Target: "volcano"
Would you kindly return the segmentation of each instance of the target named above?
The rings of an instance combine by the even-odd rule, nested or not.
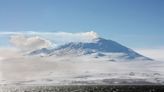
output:
[[[118,55],[117,58],[124,59],[132,60],[134,59],[151,60],[153,60],[140,54],[127,47],[124,46],[114,41],[105,39],[103,38],[98,38],[94,39],[90,42],[70,42],[63,45],[61,45],[56,48],[51,49],[47,48],[44,48],[30,52],[29,56],[30,55],[34,55],[47,56],[66,56],[64,55],[70,56],[68,55],[74,56],[78,56],[91,55],[95,55],[96,58],[103,57],[110,57],[114,55]]]

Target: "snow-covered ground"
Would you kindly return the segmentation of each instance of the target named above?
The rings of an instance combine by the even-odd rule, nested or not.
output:
[[[72,84],[70,85],[77,84],[129,84],[150,84],[148,83],[164,84],[164,62],[160,61],[114,61],[103,57],[101,58],[94,58],[91,56],[82,56],[76,57],[66,56],[62,57],[56,56],[43,57],[33,56],[35,57],[24,56],[26,57],[8,59],[1,61],[0,62],[0,83],[3,84],[36,84],[63,85]]]

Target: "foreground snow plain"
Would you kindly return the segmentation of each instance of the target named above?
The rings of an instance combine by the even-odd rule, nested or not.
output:
[[[62,57],[56,56],[43,57],[35,56],[32,57],[28,56],[22,56],[22,57],[3,60],[0,61],[0,84],[2,85],[6,84],[11,85],[114,85],[112,84],[121,85],[132,84],[136,85],[153,84],[164,84],[164,62],[160,61],[143,61],[135,60],[131,61],[121,60],[114,61],[111,59],[104,57],[100,58],[96,58],[91,55],[87,55],[89,56],[81,56],[77,57],[71,56],[66,56]]]

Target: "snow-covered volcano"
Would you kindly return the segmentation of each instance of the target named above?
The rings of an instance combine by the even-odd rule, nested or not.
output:
[[[107,40],[103,38],[97,38],[95,39],[94,39],[90,42],[73,42],[67,43],[56,48],[51,49],[45,48],[44,48],[37,50],[33,51],[28,55],[34,55],[49,56],[53,56],[53,55],[57,56],[61,56],[70,55],[77,56],[90,55],[94,55],[96,58],[101,57],[111,57],[113,55],[119,55],[116,57],[123,59],[128,59],[130,60],[135,59],[152,60],[148,58],[144,56],[143,56],[129,48],[126,47],[116,42],[111,40]]]

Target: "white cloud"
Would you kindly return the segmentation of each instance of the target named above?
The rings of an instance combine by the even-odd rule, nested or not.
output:
[[[22,57],[22,54],[18,49],[14,48],[6,48],[8,47],[4,48],[1,47],[0,50],[0,61],[11,58],[18,58]]]
[[[32,31],[28,31],[26,32],[0,32],[0,35],[16,35],[20,34],[18,35],[22,34],[35,35],[33,34],[44,35],[42,34],[47,35],[54,35],[58,36],[56,35],[70,36],[78,36],[89,37],[94,38],[98,37],[98,34],[97,33],[93,31],[85,32],[76,32],[78,33],[74,32],[76,33],[66,32],[38,32]]]
[[[164,61],[164,48],[151,49],[147,48],[149,49],[137,49],[135,50],[141,54],[154,59],[157,60]]]
[[[68,42],[88,42],[93,41],[91,40],[99,37],[99,36],[96,32],[92,31],[86,32],[77,32],[73,33],[69,32],[37,32],[29,31],[27,32],[0,32],[0,36],[1,35],[5,36],[4,35],[8,36],[17,35],[21,36],[19,35],[24,36],[38,36],[42,38],[44,38],[53,42],[55,42],[55,44],[62,44]],[[36,39],[34,38],[20,37],[22,38],[18,40],[22,40],[21,39],[23,40],[28,39]],[[18,38],[17,36],[16,38]]]
[[[76,33],[62,32],[49,33],[39,34],[40,35],[46,37],[47,35],[49,39],[54,41],[60,44],[67,42],[89,42],[93,40],[94,39],[99,37],[97,33],[92,31],[88,32],[80,32]]]
[[[89,39],[93,39],[98,37],[98,34],[96,32],[92,31],[88,32],[84,32],[74,33],[62,32],[58,32],[54,35],[59,36],[70,37],[74,37],[86,39],[86,40]]]
[[[51,42],[45,39],[38,36],[29,36],[29,37],[22,35],[14,35],[12,36],[11,37],[10,42],[15,46],[18,48],[22,49],[23,50],[30,50],[42,48],[50,47],[51,46]]]
[[[3,60],[3,57],[0,57],[0,61]]]

